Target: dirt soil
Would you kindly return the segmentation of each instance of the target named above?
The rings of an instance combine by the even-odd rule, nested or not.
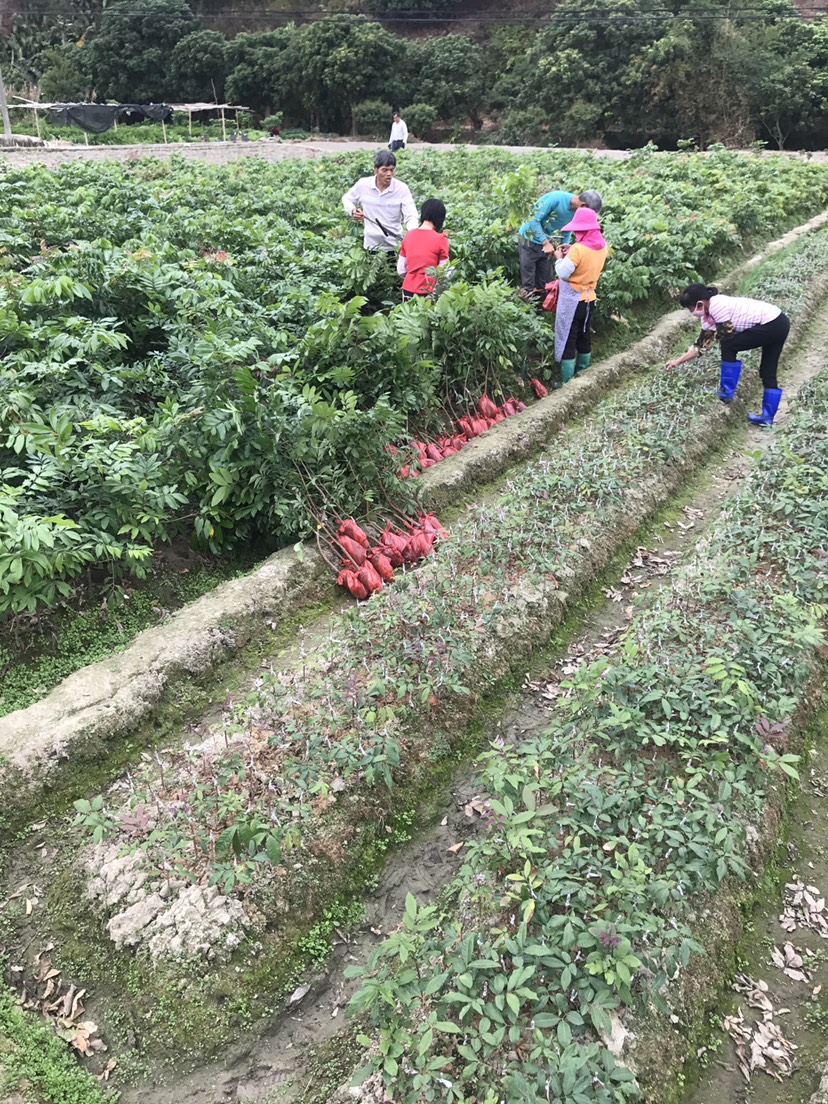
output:
[[[327,140],[317,139],[276,141],[267,139],[248,143],[220,142],[89,146],[58,143],[50,146],[0,149],[0,160],[18,168],[36,162],[54,168],[73,160],[102,161],[132,161],[142,157],[182,157],[212,165],[222,165],[251,157],[273,162],[289,159],[317,159],[321,157],[362,151],[372,154],[384,144],[380,141],[365,141],[344,138]],[[409,147],[412,152],[466,150],[491,150],[490,146],[460,145],[445,143],[427,143],[414,141]],[[612,150],[594,150],[595,155],[622,161],[630,156],[630,151]],[[500,146],[499,150],[520,154],[550,151],[530,146]]]
[[[255,157],[272,162],[295,158],[312,159],[346,153],[361,152],[372,153],[384,144],[380,141],[365,141],[344,138],[328,140],[318,139],[279,141],[267,139],[248,143],[225,142],[150,144],[111,146],[60,145],[9,149],[0,149],[0,160],[18,168],[34,162],[53,168],[72,160],[105,161],[110,160],[131,161],[144,157],[182,157],[214,165],[223,165],[249,157]],[[490,145],[459,145],[447,143],[429,143],[414,141],[409,147],[412,152],[434,151],[438,152],[492,150]],[[802,158],[819,162],[828,161],[828,151],[767,151],[766,156],[782,156]],[[624,160],[631,156],[631,150],[597,149],[587,148],[579,151],[614,160]],[[549,147],[515,146],[497,146],[499,151],[521,155],[539,152],[550,153]],[[571,152],[567,147],[555,147],[556,152]]]
[[[388,859],[376,890],[366,899],[366,921],[359,931],[342,933],[324,969],[302,982],[293,1005],[256,1039],[239,1040],[222,1064],[213,1064],[165,1085],[124,1088],[121,1104],[216,1104],[220,1100],[265,1104],[301,1100],[309,1080],[308,1070],[314,1047],[332,1038],[342,1029],[347,1002],[358,984],[343,977],[347,965],[364,962],[372,947],[399,923],[408,891],[427,903],[435,899],[458,871],[462,861],[462,844],[483,828],[480,813],[486,796],[473,769],[463,769],[454,777],[434,826]],[[772,439],[771,432],[749,427],[711,461],[671,512],[657,521],[629,561],[604,590],[604,600],[586,612],[582,626],[562,654],[527,674],[523,687],[504,715],[492,718],[490,734],[518,741],[544,731],[561,690],[560,683],[582,662],[613,652],[637,605],[650,603],[718,514],[726,497],[748,476],[754,462],[752,454],[765,449]],[[763,966],[762,977],[773,983],[774,1006],[797,1009],[783,1020],[808,1047],[818,1042],[818,1033],[804,1022],[804,1010],[810,1006],[813,989],[824,981],[828,999],[828,941],[807,930],[788,935],[772,925],[781,905],[778,897],[768,902],[766,938],[781,948],[790,940],[805,957],[811,983],[792,982],[775,967]],[[789,881],[802,880],[828,893],[828,850],[823,847],[828,828],[828,747],[817,750],[806,784],[793,814],[796,827],[795,859]],[[822,369],[828,336],[828,309],[817,314],[783,380],[785,392],[776,423],[784,425],[790,400],[803,382]],[[711,1065],[713,1081],[705,1082],[686,1104],[740,1104],[747,1099],[744,1081],[732,1061]],[[804,1100],[819,1080],[812,1060],[808,1069],[783,1088],[764,1074],[755,1073],[751,1098],[760,1104]],[[828,1026],[827,1004],[822,1027]]]

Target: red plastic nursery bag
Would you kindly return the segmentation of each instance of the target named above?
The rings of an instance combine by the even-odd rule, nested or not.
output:
[[[545,285],[546,293],[543,303],[543,309],[546,311],[555,311],[557,307],[559,294],[559,280],[555,279]]]

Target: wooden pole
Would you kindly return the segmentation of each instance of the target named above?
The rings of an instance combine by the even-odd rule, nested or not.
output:
[[[164,144],[168,144],[167,132],[166,123],[162,117],[162,127],[164,140]]]
[[[192,123],[192,112],[188,107],[188,114],[189,134],[190,140],[193,136]]]
[[[227,136],[225,120],[225,113],[223,105],[221,108],[221,117],[223,140],[227,142]]]
[[[12,132],[4,82],[0,71],[0,114],[2,117],[4,131],[4,135],[7,139],[12,137]]]
[[[41,137],[41,131],[39,117],[39,109],[35,108],[33,113],[34,113],[35,122],[37,135],[40,140]]]

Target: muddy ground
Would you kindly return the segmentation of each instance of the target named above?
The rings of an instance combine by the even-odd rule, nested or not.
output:
[[[344,978],[347,965],[364,962],[372,947],[399,923],[408,891],[423,901],[434,901],[461,865],[462,846],[482,825],[480,814],[485,796],[472,766],[455,774],[430,829],[389,857],[376,888],[366,900],[365,922],[354,932],[341,931],[325,968],[304,979],[286,1013],[256,1039],[238,1040],[224,1060],[157,1087],[124,1088],[122,1104],[217,1104],[221,1100],[264,1104],[302,1100],[315,1077],[314,1049],[342,1032],[346,1006],[357,984]],[[642,544],[623,567],[605,580],[602,599],[584,611],[582,623],[562,648],[537,660],[503,715],[492,719],[489,734],[518,741],[544,731],[561,690],[560,682],[579,664],[613,652],[637,605],[648,602],[671,581],[672,574],[718,514],[726,497],[750,474],[754,458],[772,439],[772,433],[747,427],[712,459],[683,495],[642,535]],[[725,1036],[712,1034],[707,1054],[709,1074],[686,1104],[741,1104],[748,1099],[763,1103],[805,1101],[818,1083],[823,1038],[828,1030],[828,1006],[812,995],[822,982],[828,995],[828,942],[809,930],[786,935],[775,920],[783,902],[777,893],[756,917],[756,954],[744,968],[772,985],[774,1007],[791,1009],[777,1018],[799,1040],[798,1073],[781,1085],[765,1074],[755,1073],[750,1091],[723,1043]],[[801,880],[828,893],[828,852],[823,848],[828,826],[828,747],[816,748],[792,817],[790,882]],[[828,306],[816,315],[785,378],[785,393],[777,421],[782,425],[787,415],[787,403],[801,384],[823,367],[828,335]],[[796,982],[765,962],[771,943],[781,949],[790,940],[803,956],[810,981]]]

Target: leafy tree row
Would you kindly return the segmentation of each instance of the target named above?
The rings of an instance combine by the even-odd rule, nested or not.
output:
[[[510,115],[511,126],[537,133],[547,124],[555,141],[574,142],[597,137],[621,145],[649,138],[668,145],[682,138],[694,138],[702,145],[717,141],[750,142],[760,137],[782,148],[792,133],[801,141],[824,120],[828,90],[828,19],[802,21],[790,0],[762,0],[734,7],[712,0],[567,0],[529,47],[499,79],[492,100],[493,106],[519,108]]]
[[[104,10],[96,30],[83,40],[52,45],[15,63],[18,79],[37,82],[43,100],[110,99],[133,102],[228,99],[246,105],[262,117],[279,110],[288,123],[347,133],[362,119],[356,109],[366,101],[380,104],[383,129],[390,124],[391,106],[426,105],[426,111],[414,114],[422,131],[439,118],[470,118],[479,124],[484,99],[483,50],[470,38],[455,33],[417,43],[386,31],[381,24],[362,16],[345,15],[300,26],[293,24],[270,31],[240,33],[232,39],[201,26],[185,0],[120,0]],[[376,125],[377,107],[369,114],[372,128]]]
[[[500,124],[496,141],[569,144],[597,140],[626,146],[653,140],[666,147],[690,138],[703,146],[716,141],[749,144],[759,137],[777,146],[822,144],[828,91],[828,18],[803,21],[790,0],[762,0],[732,8],[715,0],[565,0],[539,28],[520,22],[495,30],[485,41],[455,33],[412,39],[389,32],[381,23],[362,15],[342,15],[261,32],[244,31],[233,37],[203,27],[185,0],[118,0],[101,11],[79,10],[75,21],[20,22],[4,48],[17,79],[38,82],[43,99],[75,99],[90,96],[136,102],[224,97],[247,105],[260,116],[280,111],[286,123],[341,132],[379,132],[393,106],[402,106],[421,135],[438,121],[479,128],[487,115]]]

